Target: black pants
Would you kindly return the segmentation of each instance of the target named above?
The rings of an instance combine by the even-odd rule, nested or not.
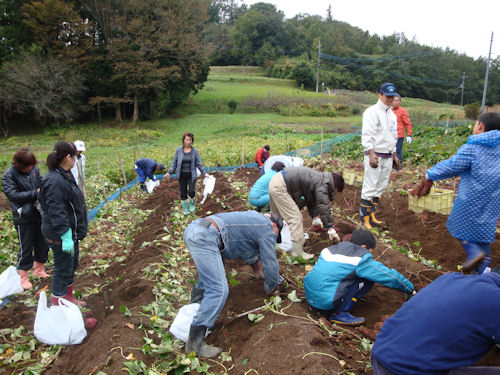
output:
[[[186,200],[189,194],[190,199],[195,197],[195,188],[196,180],[192,179],[192,174],[190,173],[181,172],[179,176],[179,180],[180,194],[181,200]],[[189,193],[188,190],[188,185],[189,187]]]
[[[51,248],[54,256],[54,269],[52,279],[52,295],[54,296],[61,297],[66,295],[68,286],[73,284],[74,280],[74,275],[79,263],[79,241],[74,241],[74,254],[72,255],[62,250],[62,244],[51,244]]]
[[[33,223],[31,224],[20,224],[16,227],[18,234],[19,246],[17,269],[22,270],[30,270],[33,266],[33,262],[36,261],[40,263],[47,263],[49,246],[41,232],[41,223]]]

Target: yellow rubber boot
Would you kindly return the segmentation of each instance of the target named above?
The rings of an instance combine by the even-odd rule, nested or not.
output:
[[[377,207],[379,203],[379,199],[380,198],[376,197],[371,200],[370,214],[370,221],[372,225],[382,225],[383,223],[382,221],[378,220],[375,216],[376,207]]]
[[[372,229],[372,226],[370,220],[371,202],[367,200],[363,199],[361,199],[360,206],[359,215],[360,213],[360,225],[365,229]]]

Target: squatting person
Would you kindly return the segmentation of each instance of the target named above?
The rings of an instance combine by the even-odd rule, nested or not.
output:
[[[264,288],[267,293],[273,292],[281,282],[281,278],[275,249],[276,243],[281,241],[280,234],[283,224],[282,219],[275,215],[261,214],[254,211],[221,213],[195,220],[187,227],[184,233],[184,242],[194,260],[198,273],[198,281],[192,292],[191,303],[200,302],[199,309],[191,324],[186,350],[187,354],[193,351],[199,356],[208,358],[215,357],[220,353],[221,349],[204,343],[205,332],[213,326],[225,303],[229,292],[224,266],[224,259],[239,259],[252,266],[257,277],[264,277]]]
[[[256,207],[258,212],[269,212],[269,183],[272,177],[286,167],[282,162],[275,162],[272,167],[270,171],[266,172],[264,175],[259,178],[251,188],[249,192],[249,200],[250,204]]]

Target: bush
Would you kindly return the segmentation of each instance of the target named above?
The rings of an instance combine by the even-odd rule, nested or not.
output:
[[[472,103],[464,106],[465,117],[468,119],[475,120],[478,118],[480,111],[480,107],[479,103]]]
[[[236,100],[232,99],[227,104],[229,108],[230,113],[233,114],[235,112],[238,105],[238,102]]]

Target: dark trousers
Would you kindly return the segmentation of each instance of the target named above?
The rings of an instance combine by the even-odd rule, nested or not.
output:
[[[403,145],[404,137],[402,137],[397,139],[396,149],[396,153],[398,158],[402,163],[403,159]]]
[[[190,199],[195,197],[195,188],[196,180],[192,179],[192,174],[190,173],[181,172],[179,176],[179,180],[180,194],[181,200],[186,200],[189,194]],[[189,187],[189,192],[188,190]]]
[[[33,266],[33,261],[36,261],[40,263],[46,263],[48,258],[48,252],[49,248],[47,243],[41,232],[41,224],[37,223],[30,224],[21,224],[16,227],[18,233],[19,245],[17,269],[22,270],[30,270]]]
[[[62,297],[66,295],[68,286],[73,284],[74,280],[74,274],[79,262],[79,245],[78,241],[75,241],[74,246],[74,254],[73,256],[69,253],[62,251],[62,243],[56,244],[50,244],[54,257],[54,269],[52,279],[52,296]]]

